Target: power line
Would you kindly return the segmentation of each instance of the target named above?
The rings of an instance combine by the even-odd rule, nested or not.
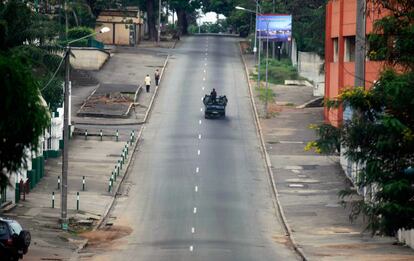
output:
[[[49,80],[47,84],[39,91],[41,91],[45,90],[50,84],[56,76],[63,63],[63,62],[65,59],[66,54],[65,53],[61,60],[57,68],[50,79]]]

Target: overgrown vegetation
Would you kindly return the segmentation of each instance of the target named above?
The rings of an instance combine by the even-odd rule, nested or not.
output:
[[[414,176],[408,170],[414,166],[414,65],[414,45],[412,39],[414,39],[414,7],[410,1],[400,0],[369,0],[373,5],[375,12],[385,13],[387,16],[375,22],[375,30],[370,39],[372,48],[369,55],[375,52],[378,58],[384,59],[384,68],[378,80],[370,90],[361,87],[347,88],[334,100],[327,101],[327,107],[350,106],[354,112],[351,120],[345,122],[336,130],[321,133],[320,139],[310,145],[322,152],[332,152],[338,137],[341,145],[345,148],[346,157],[357,164],[359,168],[356,186],[366,188],[368,192],[364,200],[351,202],[351,219],[364,214],[368,219],[368,226],[373,233],[381,233],[394,236],[399,228],[409,229],[414,228]],[[350,190],[341,192],[342,197],[352,196],[357,191]]]
[[[295,80],[304,79],[299,76],[296,68],[292,66],[290,59],[281,59],[279,62],[277,59],[273,59],[269,58],[268,69],[268,79],[270,83],[277,84],[284,84],[284,80]],[[261,62],[260,73],[261,81],[265,81],[266,67],[266,59],[262,57]],[[257,75],[253,76],[257,79]]]
[[[258,94],[258,98],[259,96],[260,101],[265,102],[266,100],[270,103],[274,102],[276,95],[271,88],[265,89],[267,88],[260,87],[262,88],[257,88],[256,86],[256,91]]]

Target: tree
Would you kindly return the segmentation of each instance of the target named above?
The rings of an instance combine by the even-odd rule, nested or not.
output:
[[[0,75],[2,75],[0,86],[0,148],[0,184],[3,186],[9,183],[7,173],[16,171],[26,164],[26,149],[36,151],[39,143],[39,138],[49,123],[49,118],[47,108],[42,102],[38,84],[32,76],[31,72],[21,63],[17,60],[0,54]]]
[[[0,92],[0,182],[3,186],[8,183],[7,173],[16,171],[26,164],[27,150],[37,151],[39,138],[49,123],[48,109],[45,105],[39,90],[42,77],[48,70],[48,63],[52,64],[54,59],[60,58],[55,56],[51,52],[38,46],[54,38],[51,27],[43,29],[41,25],[49,24],[47,20],[35,15],[25,4],[19,1],[0,2],[0,73],[1,77]]]
[[[414,53],[414,7],[410,1],[400,0],[369,0],[376,12],[382,12],[387,15],[374,23],[374,34],[370,37],[371,45],[368,55],[384,58],[384,68],[378,80],[371,89],[366,90],[361,87],[347,88],[334,100],[326,102],[329,107],[336,107],[345,104],[351,107],[354,112],[352,119],[343,123],[338,129],[340,143],[346,149],[345,156],[360,166],[357,179],[357,186],[366,188],[369,192],[365,199],[351,202],[351,219],[363,214],[368,217],[368,226],[374,234],[378,232],[394,236],[399,228],[414,229],[414,177],[413,173],[414,157]],[[319,141],[312,144],[323,152],[323,144],[334,136],[338,136],[336,132],[323,132]],[[354,190],[341,191],[341,196],[345,197],[355,194]]]
[[[170,0],[169,3],[170,3],[170,7],[177,13],[177,21],[178,27],[181,33],[181,34],[185,35],[188,34],[188,27],[191,22],[196,20],[195,11],[197,9],[201,7],[201,2],[197,0],[192,1],[190,0]]]

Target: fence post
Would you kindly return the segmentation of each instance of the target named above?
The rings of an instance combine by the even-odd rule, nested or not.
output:
[[[85,187],[86,181],[85,180],[85,176],[83,176],[82,185],[82,191],[85,191]]]
[[[116,133],[116,140],[118,143],[119,139],[119,132],[117,128]]]
[[[100,131],[100,139],[102,142],[103,137],[102,128]]]
[[[88,134],[87,129],[85,129],[85,140],[87,140],[87,138]]]
[[[58,189],[60,189],[60,182],[61,184],[60,176],[58,176]]]
[[[77,206],[76,204],[77,210],[79,210],[79,201],[80,199],[79,192],[77,192]]]

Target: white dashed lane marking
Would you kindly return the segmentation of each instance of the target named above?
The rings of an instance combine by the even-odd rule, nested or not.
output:
[[[199,150],[198,149],[197,154],[200,155],[201,151]]]
[[[194,192],[198,192],[198,186],[195,186],[194,190],[196,191]]]
[[[194,235],[195,231],[195,229],[196,228],[192,227],[191,231]]]
[[[197,209],[198,208],[194,207],[193,212],[193,214],[196,214],[197,213]]]
[[[198,139],[201,139],[201,134],[199,134],[198,137]]]
[[[199,173],[199,167],[196,167],[196,173]]]
[[[194,248],[192,244],[189,248],[189,251],[192,252],[193,252]]]
[[[199,125],[201,125],[202,121],[200,119],[199,121]]]

